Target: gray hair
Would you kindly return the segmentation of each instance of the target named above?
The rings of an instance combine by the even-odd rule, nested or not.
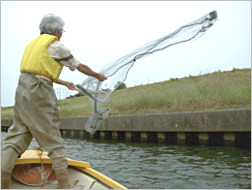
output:
[[[39,26],[40,32],[40,34],[52,34],[56,31],[54,30],[59,30],[60,32],[62,31],[65,24],[62,18],[51,13],[49,14],[44,16]]]

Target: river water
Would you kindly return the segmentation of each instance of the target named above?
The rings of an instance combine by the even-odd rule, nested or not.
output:
[[[93,168],[113,179],[125,186],[132,189],[221,189],[251,189],[251,153],[250,149],[245,149],[233,147],[220,147],[198,146],[174,145],[143,143],[134,143],[110,141],[91,140],[87,140],[64,138],[68,158],[89,162]],[[38,145],[34,139],[28,149],[32,149]],[[7,135],[3,131],[1,135],[3,145],[3,138]]]

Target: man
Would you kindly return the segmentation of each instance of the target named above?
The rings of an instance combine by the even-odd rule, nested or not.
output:
[[[69,50],[59,41],[62,35],[64,25],[64,21],[59,17],[52,14],[48,14],[43,18],[39,26],[41,35],[32,41],[26,48],[23,55],[20,69],[21,73],[16,91],[15,99],[15,103],[13,115],[13,123],[8,132],[2,152],[2,157],[1,180],[2,188],[9,188],[9,182],[12,170],[13,170],[15,161],[28,147],[33,137],[36,139],[41,148],[48,151],[48,155],[52,160],[52,165],[59,183],[59,188],[70,189],[67,172],[68,162],[65,155],[64,143],[59,130],[60,120],[57,105],[57,101],[53,87],[53,82],[66,86],[71,90],[78,90],[73,83],[59,79],[63,66],[67,66],[73,71],[76,69],[82,73],[96,78],[101,81],[107,79],[104,75],[93,71],[86,65],[82,64],[76,59],[72,55]]]

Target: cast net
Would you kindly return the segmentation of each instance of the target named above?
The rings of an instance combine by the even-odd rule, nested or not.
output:
[[[157,52],[164,50],[172,46],[187,42],[200,37],[214,24],[217,19],[217,11],[212,11],[206,15],[194,21],[179,28],[172,33],[161,38],[152,41],[144,45],[124,56],[116,60],[111,62],[104,66],[105,67],[99,71],[107,77],[107,80],[101,82],[95,78],[89,77],[80,84],[76,85],[80,92],[89,97],[93,102],[93,111],[91,115],[85,125],[85,129],[91,134],[94,134],[101,125],[103,120],[107,118],[109,110],[109,108],[100,108],[100,104],[107,103],[112,92],[118,88],[126,79],[129,72],[131,68],[135,63],[138,60]]]

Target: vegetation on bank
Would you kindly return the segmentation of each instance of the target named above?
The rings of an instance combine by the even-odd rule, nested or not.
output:
[[[240,108],[251,108],[251,69],[234,69],[231,71],[219,72],[198,76],[191,76],[179,79],[173,79],[163,82],[127,88],[123,88],[112,93],[110,99],[109,103],[102,106],[111,108],[110,115],[137,114],[160,113],[194,111],[209,110],[216,110]],[[85,95],[80,97],[77,97],[58,101],[60,113],[62,117],[69,117],[88,116],[92,109],[91,101]],[[2,108],[2,118],[12,118],[12,107]]]

